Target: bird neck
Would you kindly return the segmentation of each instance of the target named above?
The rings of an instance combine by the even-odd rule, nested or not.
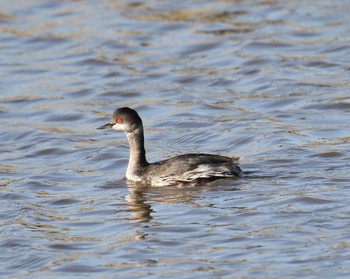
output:
[[[131,132],[126,132],[126,134],[129,144],[130,150],[128,167],[127,172],[127,176],[134,175],[136,174],[138,169],[148,165],[148,163],[146,159],[146,154],[144,146],[144,137],[143,128],[142,126],[137,129]]]

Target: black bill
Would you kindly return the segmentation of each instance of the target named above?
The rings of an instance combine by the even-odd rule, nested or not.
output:
[[[99,127],[97,127],[97,129],[101,129],[112,128],[113,126],[113,124],[109,123],[106,124]]]

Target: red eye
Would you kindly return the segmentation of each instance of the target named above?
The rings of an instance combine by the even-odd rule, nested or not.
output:
[[[117,122],[118,124],[122,124],[123,123],[123,119],[121,118],[117,118]]]

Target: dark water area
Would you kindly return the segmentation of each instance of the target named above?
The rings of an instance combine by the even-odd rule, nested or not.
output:
[[[30,0],[10,1],[0,0],[0,221],[0,278],[345,278],[350,274],[350,165],[350,67],[350,3],[346,1],[159,1],[76,1]],[[241,157],[240,165],[248,174],[239,180],[220,180],[198,187],[140,187],[124,180],[128,157],[128,146],[123,133],[95,130],[99,126],[106,123],[114,109],[123,106],[135,107],[143,119],[148,160],[152,162],[183,153],[205,152]]]

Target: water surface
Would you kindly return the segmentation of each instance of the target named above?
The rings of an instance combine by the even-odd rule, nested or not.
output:
[[[350,271],[350,218],[349,171],[350,125],[349,68],[350,62],[348,1],[185,1],[83,1],[0,1],[0,153],[0,248],[0,275],[5,278],[219,278],[347,278]],[[128,148],[124,134],[94,129],[107,122],[115,107],[130,106],[138,110],[145,124],[147,157],[151,162],[187,152],[208,152],[241,157],[241,167],[250,174],[238,180],[220,180],[205,186],[177,188],[144,188],[125,182],[124,175],[128,158]]]

